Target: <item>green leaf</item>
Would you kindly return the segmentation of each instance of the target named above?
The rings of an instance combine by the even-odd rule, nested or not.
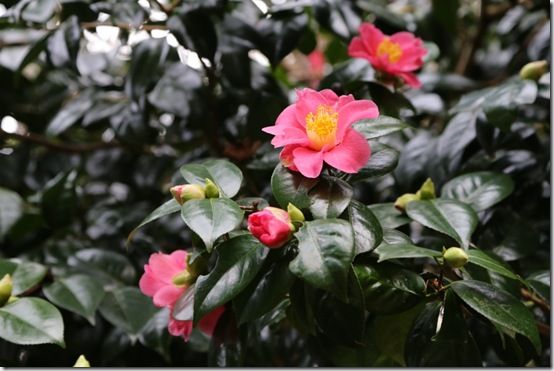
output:
[[[194,303],[194,322],[196,323],[205,315],[221,305],[232,299],[242,291],[252,280],[255,277],[268,253],[268,249],[250,234],[238,236],[222,243],[217,250],[219,255],[217,262],[214,268],[208,275],[199,277],[196,284]]]
[[[135,45],[132,50],[131,61],[125,84],[125,92],[131,99],[136,100],[145,95],[151,84],[159,78],[159,73],[167,58],[170,48],[168,44],[162,39],[148,38]]]
[[[488,253],[482,250],[472,249],[467,251],[469,258],[469,263],[474,264],[486,269],[486,270],[495,272],[509,278],[517,280],[521,280],[521,278],[514,273],[507,264]]]
[[[128,333],[132,341],[135,341],[141,331],[158,310],[152,303],[150,298],[143,295],[138,288],[132,287],[124,287],[116,290],[107,292],[99,307],[100,312],[105,319],[113,325],[122,329]]]
[[[316,310],[316,322],[326,338],[332,339],[334,343],[353,345],[361,343],[364,330],[365,314],[364,308],[345,303],[339,300],[334,296],[327,294],[319,301]]]
[[[372,178],[382,176],[391,172],[396,168],[399,158],[399,153],[396,149],[376,141],[370,141],[371,152],[371,156],[368,162],[355,174],[351,176],[351,181],[359,181],[368,178]]]
[[[127,257],[114,251],[92,248],[79,250],[76,254],[68,258],[67,262],[70,269],[76,273],[86,273],[91,275],[106,287],[115,285],[128,284],[132,284],[136,282],[136,271],[134,267]]]
[[[73,275],[56,281],[50,285],[44,287],[43,291],[48,300],[49,300],[58,306],[78,314],[86,318],[93,326],[95,323],[95,312],[104,296],[103,287],[90,276],[86,275]]]
[[[188,287],[186,291],[181,295],[175,303],[171,314],[175,319],[183,321],[193,320],[194,312],[194,300],[196,288],[196,282]]]
[[[549,302],[550,302],[550,271],[546,270],[542,271],[534,272],[525,279],[528,284],[536,293]]]
[[[504,174],[485,171],[461,175],[451,180],[444,185],[441,191],[441,198],[456,199],[470,205],[477,211],[487,210],[486,209],[501,201],[511,194],[514,188],[514,184],[511,178]]]
[[[23,210],[24,204],[22,198],[16,193],[10,190],[4,188],[0,188],[0,240],[1,242],[10,229],[19,219],[23,214]]]
[[[195,200],[191,200],[185,203],[182,208],[181,213],[182,218],[189,228],[201,238],[205,245],[209,253],[212,249],[216,239],[237,228],[243,220],[244,213],[234,201],[224,198],[210,198],[212,199]]]
[[[164,308],[156,313],[146,324],[139,335],[139,340],[144,346],[153,350],[162,356],[167,363],[171,363],[170,350],[171,336],[167,328],[170,314],[168,309]]]
[[[286,168],[281,164],[278,164],[273,173],[271,179],[271,186],[273,194],[275,198],[281,207],[286,208],[289,202],[293,204],[300,209],[307,208],[310,206],[310,199],[308,196],[308,192],[316,185],[318,181],[317,179],[305,178],[300,173],[291,171]]]
[[[46,129],[46,135],[56,136],[62,133],[78,122],[93,105],[92,94],[92,90],[84,90],[75,97],[59,110],[49,123]]]
[[[206,179],[207,178],[213,181],[218,187],[223,196],[230,198],[236,195],[240,189],[242,183],[243,175],[239,168],[235,165],[227,160],[211,159],[198,164],[188,164],[181,167],[180,171],[185,180],[191,184],[204,184]]]
[[[355,255],[371,251],[380,244],[383,238],[383,231],[378,220],[368,207],[357,201],[352,200],[348,208],[348,213],[354,234],[354,239]]]
[[[127,243],[131,240],[134,234],[138,229],[147,224],[164,216],[177,212],[181,210],[181,206],[176,200],[172,198],[157,208],[141,221],[141,223],[132,230],[127,239]]]
[[[459,243],[463,247],[467,249],[470,241],[470,238],[477,225],[478,219],[473,209],[467,205],[458,201],[450,200],[434,199],[436,200],[416,201],[410,202],[407,206],[406,210],[409,217],[414,220],[427,227],[445,234],[451,237]]]
[[[66,173],[62,173],[49,181],[44,189],[41,200],[41,209],[47,224],[53,228],[58,228],[63,227],[69,224],[73,221],[77,207],[76,182],[78,173],[75,169]]]
[[[40,264],[32,262],[23,261],[18,263],[17,267],[12,275],[13,284],[13,288],[12,295],[19,295],[32,288],[41,282],[44,278],[47,272],[47,268]]]
[[[36,298],[21,298],[12,303],[0,308],[0,337],[7,341],[21,345],[29,345],[51,343],[58,345],[65,349],[64,336],[64,325],[62,317],[60,313],[53,305],[42,299]]]
[[[416,305],[422,300],[425,287],[425,282],[420,276],[413,272],[387,262],[371,266],[367,265],[354,265],[354,269],[364,293],[366,309],[373,313],[382,314],[389,314],[402,312]]]
[[[404,215],[398,210],[394,207],[394,203],[383,203],[379,204],[368,205],[369,210],[374,214],[383,228],[393,229],[409,223],[410,219]]]
[[[330,291],[342,299],[346,299],[348,272],[355,253],[353,233],[351,224],[343,220],[335,219],[308,221],[295,235],[299,242],[298,255],[291,261],[289,268],[295,275],[305,280],[315,287]]]
[[[380,116],[374,119],[370,119],[362,120],[355,122],[352,127],[357,131],[361,133],[367,140],[373,139],[393,133],[404,129],[410,126],[396,118],[384,115],[380,115]]]
[[[379,256],[378,262],[380,262],[392,259],[413,258],[434,258],[442,256],[442,253],[438,251],[420,247],[409,244],[382,244],[375,250]]]
[[[382,244],[396,245],[401,244],[412,244],[410,237],[403,233],[394,229],[387,228],[383,228],[383,240]]]
[[[452,283],[450,287],[468,306],[495,324],[512,331],[520,334],[528,338],[534,346],[540,355],[541,343],[536,324],[532,313],[517,299],[505,291],[497,288],[487,283],[471,280],[460,280]]]
[[[324,219],[335,218],[341,215],[343,211],[347,208],[352,198],[353,193],[353,189],[347,182],[335,177],[323,177],[316,186],[309,191],[308,195],[310,199],[310,211],[315,219]]]

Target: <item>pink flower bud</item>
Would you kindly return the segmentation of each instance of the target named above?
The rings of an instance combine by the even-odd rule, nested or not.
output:
[[[289,214],[284,210],[272,207],[266,207],[261,211],[251,214],[248,219],[248,230],[265,245],[271,248],[277,248],[283,246],[291,237],[295,229],[291,221]]]
[[[174,319],[170,314],[168,329],[169,333],[173,336],[182,336],[185,341],[188,341],[193,329],[193,320],[187,320],[183,321]],[[198,328],[207,335],[211,336],[213,333],[220,317],[225,310],[224,305],[215,309],[203,317],[198,323]]]
[[[206,196],[205,191],[203,186],[196,184],[187,184],[183,185],[178,185],[171,188],[170,191],[173,196],[180,205],[184,204],[187,201],[194,199],[204,199]]]

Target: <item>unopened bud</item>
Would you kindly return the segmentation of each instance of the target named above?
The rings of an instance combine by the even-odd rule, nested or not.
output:
[[[305,217],[301,210],[291,203],[288,203],[287,207],[287,211],[290,217],[291,222],[296,222],[301,223],[305,221]]]
[[[421,200],[426,200],[435,199],[436,197],[435,186],[431,178],[427,178],[427,179],[422,185],[416,194],[419,198]]]
[[[413,201],[420,200],[420,198],[417,194],[407,193],[397,198],[394,204],[395,208],[401,211],[405,211],[406,208],[409,203]]]
[[[2,306],[7,303],[11,296],[12,291],[13,287],[13,282],[11,276],[7,273],[0,281],[0,306]]]
[[[194,282],[195,278],[186,268],[185,270],[180,273],[176,275],[172,278],[172,283],[176,286],[181,287],[185,287],[190,285],[190,284]]]
[[[76,368],[81,368],[90,367],[90,363],[89,362],[85,357],[84,355],[80,355],[73,367]]]
[[[469,261],[469,257],[466,252],[462,249],[458,247],[451,247],[442,253],[445,261],[450,267],[455,268],[461,268]]]
[[[548,71],[548,64],[546,60],[537,61],[531,62],[522,67],[520,71],[520,75],[521,79],[526,79],[533,80],[537,81],[540,77]]]
[[[187,184],[185,185],[180,185],[172,187],[170,191],[179,204],[183,204],[187,201],[195,199],[202,199],[206,198],[205,190],[201,185],[195,184]]]
[[[206,177],[205,190],[206,198],[217,198],[221,195],[217,186],[214,182],[207,178]]]

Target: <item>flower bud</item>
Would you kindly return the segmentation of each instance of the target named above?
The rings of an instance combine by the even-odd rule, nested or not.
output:
[[[455,268],[460,268],[464,266],[469,260],[467,253],[462,249],[458,247],[451,247],[442,253],[445,261],[450,267]]]
[[[248,230],[265,245],[271,248],[276,248],[281,247],[289,241],[295,228],[287,211],[272,207],[267,207],[260,211],[250,214],[248,218]]]
[[[90,363],[89,362],[85,357],[84,355],[80,355],[73,367],[76,368],[81,368],[90,367]]]
[[[291,203],[288,203],[287,207],[287,211],[289,215],[292,222],[297,222],[301,223],[305,221],[305,219],[304,215],[301,210]]]
[[[0,306],[2,306],[7,303],[11,296],[12,291],[13,287],[13,282],[11,276],[7,273],[0,281]]]
[[[520,71],[520,75],[521,79],[526,79],[533,80],[537,81],[542,75],[548,71],[548,64],[546,60],[537,61],[531,62],[522,67]]]
[[[435,187],[433,181],[429,178],[428,177],[417,192],[416,195],[420,197],[418,198],[421,200],[426,200],[435,199],[436,197]]]
[[[394,204],[395,208],[401,211],[405,211],[406,208],[408,204],[409,203],[420,199],[418,195],[411,193],[407,193],[397,198]]]
[[[217,198],[221,195],[217,186],[214,182],[207,178],[206,177],[205,188],[206,198]]]
[[[196,184],[187,184],[183,185],[173,186],[170,191],[174,197],[180,205],[184,204],[187,201],[195,199],[204,199],[206,196],[204,188],[200,185]]]
[[[178,274],[172,277],[172,283],[176,286],[180,287],[184,287],[188,286],[195,281],[196,277],[187,269],[185,269],[185,270]]]

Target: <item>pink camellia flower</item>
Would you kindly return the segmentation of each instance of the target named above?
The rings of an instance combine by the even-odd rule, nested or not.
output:
[[[149,261],[144,267],[145,272],[139,282],[140,290],[146,295],[152,297],[155,305],[159,307],[172,307],[178,298],[183,294],[187,287],[177,279],[181,277],[187,266],[186,257],[187,259],[187,252],[183,250],[177,250],[169,254],[155,253],[150,256]]]
[[[309,178],[316,178],[321,172],[324,162],[335,168],[347,173],[355,173],[366,164],[370,157],[371,151],[368,143],[362,135],[350,127],[353,123],[362,119],[376,118],[379,114],[377,106],[371,100],[355,100],[352,95],[338,96],[330,89],[318,91],[307,88],[297,91],[297,102],[287,107],[278,117],[274,126],[266,127],[262,130],[275,136],[271,143],[276,147],[284,147],[280,155],[283,165],[294,171],[298,171],[303,175]]]
[[[385,35],[377,28],[373,24],[367,23],[363,23],[359,28],[360,37],[354,37],[348,47],[349,56],[367,59],[376,70],[379,70],[391,75],[399,77],[412,87],[417,88],[422,85],[413,72],[418,69],[423,65],[422,57],[426,55],[427,51],[423,46],[422,40],[416,37],[412,33],[406,32],[399,32],[389,36]]]
[[[272,207],[267,207],[260,211],[250,214],[248,218],[248,230],[265,245],[271,248],[277,248],[282,246],[291,238],[292,234],[295,229],[291,221],[289,214],[284,210]]]
[[[182,336],[186,342],[188,341],[193,329],[193,321],[191,320],[182,321],[174,319],[170,314],[170,318],[168,326],[168,330],[171,335],[176,336]],[[215,309],[202,318],[198,323],[199,329],[207,335],[210,336],[212,335],[214,331],[218,321],[225,309],[222,306]]]

